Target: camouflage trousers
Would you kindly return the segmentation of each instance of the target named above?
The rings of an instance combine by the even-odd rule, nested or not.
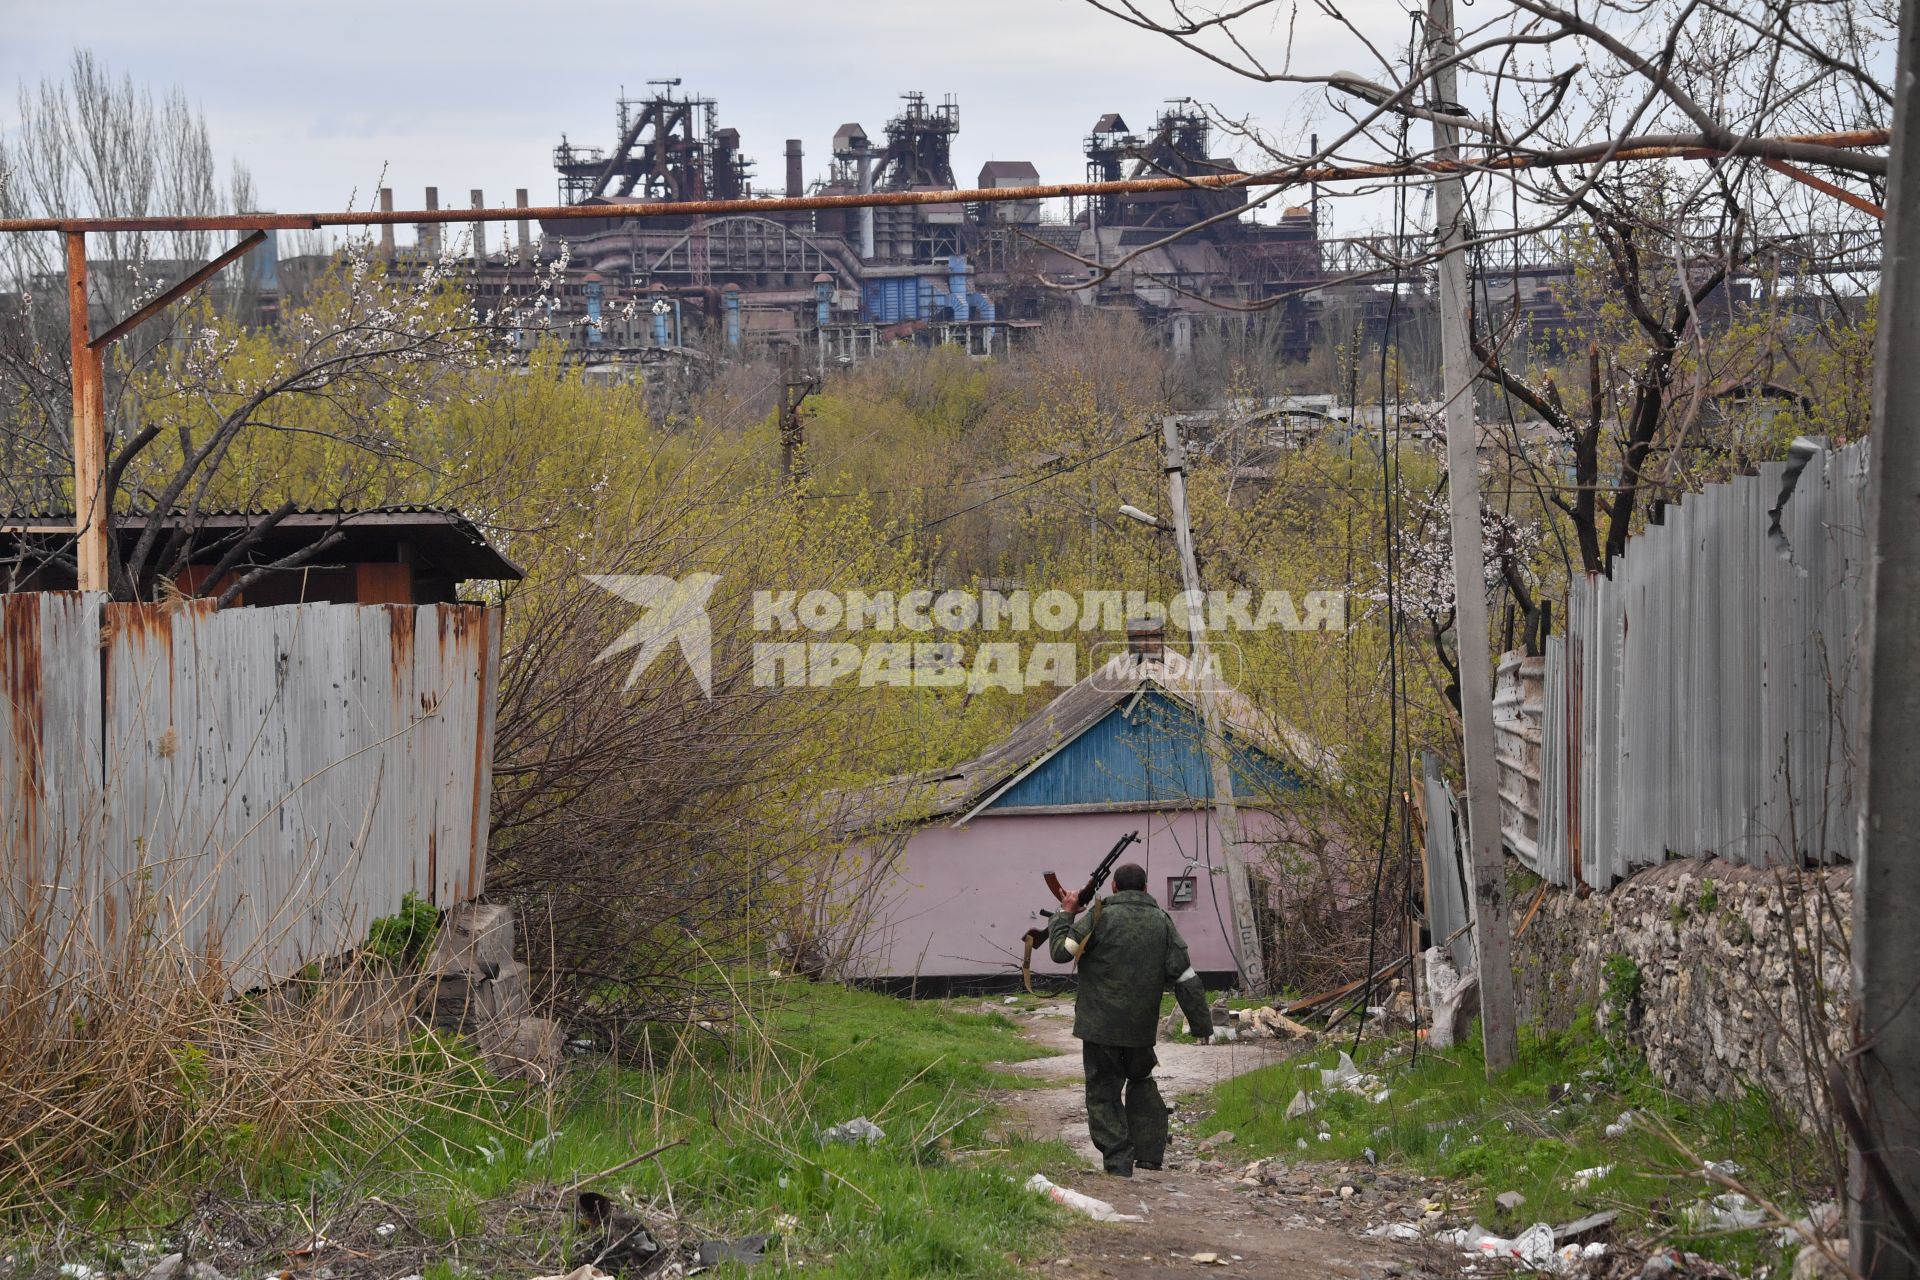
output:
[[[1158,1062],[1152,1047],[1117,1047],[1082,1041],[1089,1132],[1108,1173],[1130,1176],[1136,1162],[1157,1166],[1163,1163],[1168,1136],[1168,1110],[1151,1074]]]

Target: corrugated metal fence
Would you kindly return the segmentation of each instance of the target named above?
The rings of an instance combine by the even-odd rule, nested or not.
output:
[[[97,594],[0,594],[0,854],[5,854],[0,938],[12,938],[33,910],[88,922],[81,934],[106,949],[124,944],[130,929],[160,929],[218,962],[229,982],[241,989],[347,950],[412,890],[443,906],[476,896],[484,882],[500,619],[497,611],[466,605],[392,606],[317,604],[215,611],[201,601],[171,606],[113,604]]]
[[[1758,473],[1689,496],[1633,541],[1610,579],[1594,576],[1575,581],[1568,600],[1566,636],[1550,638],[1535,684],[1522,661],[1503,661],[1496,713],[1502,724],[1503,837],[1514,853],[1549,880],[1568,887],[1578,878],[1602,890],[1638,867],[1707,852],[1751,865],[1845,856],[1858,811],[1855,769],[1863,678],[1859,652],[1865,593],[1867,450],[1864,443],[1814,455],[1773,525],[1788,464],[1765,464]]]

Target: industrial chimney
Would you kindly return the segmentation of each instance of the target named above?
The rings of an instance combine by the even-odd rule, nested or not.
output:
[[[1165,654],[1165,625],[1163,621],[1141,617],[1127,619],[1125,625],[1128,653],[1139,659],[1161,659]]]
[[[801,139],[787,139],[786,144],[786,196],[797,197],[804,195],[803,151]]]

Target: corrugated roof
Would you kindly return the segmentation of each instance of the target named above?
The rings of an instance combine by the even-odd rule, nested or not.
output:
[[[461,579],[517,581],[525,574],[497,551],[472,520],[454,510],[422,504],[397,504],[376,509],[301,508],[278,520],[267,537],[277,543],[298,544],[304,537],[340,530],[345,536],[336,554],[345,560],[355,557],[355,540],[404,538],[419,543],[442,569]],[[136,536],[155,521],[170,529],[187,525],[208,535],[210,545],[267,522],[270,511],[225,509],[198,513],[120,514],[112,517],[116,537]],[[72,537],[75,516],[71,511],[0,515],[0,544],[16,539],[42,542]]]
[[[1145,689],[1157,689],[1197,709],[1193,672],[1185,654],[1170,651],[1161,657],[1144,658],[1122,653],[1071,687],[980,755],[945,769],[890,778],[870,787],[838,794],[835,826],[847,836],[892,823],[907,823],[964,814],[1022,771],[1087,731],[1118,705]],[[1321,772],[1329,764],[1304,736],[1262,714],[1242,693],[1230,688],[1215,691],[1227,729],[1243,741]]]

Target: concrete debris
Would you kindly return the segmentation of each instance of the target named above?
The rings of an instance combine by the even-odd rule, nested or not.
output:
[[[1427,970],[1427,988],[1432,1014],[1432,1022],[1428,1032],[1428,1046],[1434,1049],[1447,1049],[1463,1042],[1469,1034],[1472,1021],[1479,1013],[1479,992],[1477,975],[1470,972],[1463,976],[1455,970],[1444,948],[1434,947],[1424,953]]]
[[[586,1263],[567,1273],[538,1277],[534,1280],[614,1280],[614,1278],[591,1263]]]
[[[139,1280],[177,1280],[185,1270],[184,1254],[175,1252],[168,1254],[149,1266],[140,1273]]]
[[[1832,1201],[1827,1201],[1813,1207],[1809,1213],[1778,1233],[1777,1242],[1783,1247],[1806,1243],[1815,1238],[1831,1238],[1843,1235],[1843,1220],[1838,1204]]]
[[[1635,1112],[1630,1109],[1621,1113],[1616,1121],[1606,1126],[1604,1132],[1609,1139],[1622,1137],[1630,1130],[1635,1118]]]
[[[1795,1258],[1791,1273],[1791,1280],[1845,1280],[1853,1274],[1849,1266],[1849,1242],[1845,1239],[1824,1241],[1824,1248],[1811,1245],[1802,1249]]]
[[[1706,1161],[1703,1167],[1703,1175],[1714,1181],[1715,1177],[1729,1179],[1737,1178],[1744,1173],[1744,1168],[1737,1162],[1729,1160],[1727,1161]]]
[[[1527,1203],[1525,1195],[1517,1191],[1509,1191],[1499,1194],[1496,1198],[1496,1204],[1503,1211],[1509,1213],[1515,1213]]]
[[[545,1083],[552,1079],[567,1040],[558,1023],[532,1013],[530,973],[526,965],[515,960],[515,927],[512,913],[503,906],[467,902],[447,910],[422,974],[421,1012],[436,1028],[473,1035],[491,1072],[502,1077]]]
[[[1296,1120],[1312,1112],[1315,1108],[1315,1104],[1308,1096],[1304,1090],[1298,1090],[1286,1110],[1285,1115],[1288,1120]]]
[[[885,1130],[864,1116],[860,1116],[853,1119],[831,1127],[821,1132],[820,1137],[822,1144],[834,1144],[850,1146],[873,1145],[885,1139]]]
[[[1243,1038],[1261,1038],[1311,1040],[1318,1034],[1315,1030],[1289,1018],[1276,1008],[1261,1007],[1250,1010],[1236,1010],[1232,1015],[1237,1029]]]
[[[728,1262],[753,1265],[763,1261],[765,1252],[773,1237],[762,1233],[730,1240],[702,1242],[696,1249],[694,1263],[697,1268],[715,1267]]]
[[[1210,1155],[1219,1147],[1231,1144],[1235,1138],[1235,1134],[1228,1130],[1222,1130],[1199,1143],[1197,1147],[1198,1152],[1203,1155]]]
[[[1144,1222],[1142,1216],[1120,1213],[1109,1203],[1070,1188],[1060,1186],[1041,1174],[1035,1172],[1025,1185],[1027,1189],[1041,1194],[1058,1203],[1100,1221],[1113,1222]]]
[[[1619,1210],[1607,1210],[1558,1227],[1554,1231],[1556,1244],[1563,1245],[1570,1243],[1588,1243],[1609,1235],[1612,1227],[1619,1216]]]

